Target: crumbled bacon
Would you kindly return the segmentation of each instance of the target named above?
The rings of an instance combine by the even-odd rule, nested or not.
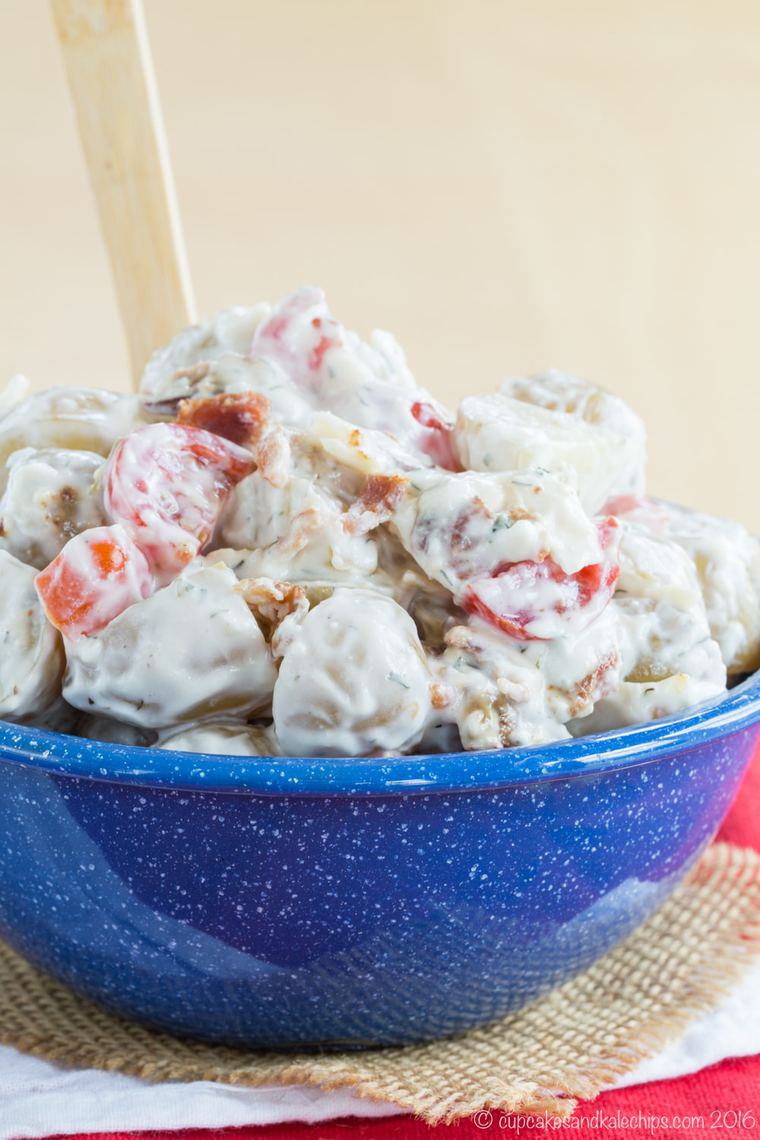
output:
[[[368,477],[365,483],[359,500],[365,510],[372,511],[378,515],[383,515],[385,522],[403,497],[408,480],[398,475],[389,475],[375,474]]]
[[[237,588],[257,621],[276,658],[282,656],[300,624],[309,610],[310,605],[303,588],[296,584],[264,577],[242,579]]]
[[[456,698],[456,694],[450,685],[446,685],[439,682],[434,682],[430,688],[431,704],[434,709],[441,710],[448,707],[453,704]]]
[[[282,488],[287,486],[291,474],[290,461],[291,452],[287,435],[280,427],[276,426],[265,432],[254,449],[254,455],[260,475],[274,487]]]
[[[264,577],[242,579],[236,588],[242,595],[250,609],[259,617],[272,624],[277,624],[291,613],[308,606],[303,588],[295,583],[279,581]]]
[[[185,400],[180,403],[177,418],[179,423],[204,429],[244,447],[251,447],[260,440],[269,423],[270,405],[266,397],[256,392],[225,393],[206,398]]]
[[[614,678],[614,671],[620,663],[620,656],[616,651],[609,654],[599,663],[595,669],[581,679],[575,686],[573,692],[573,698],[569,708],[570,716],[577,717],[610,691],[610,678]]]
[[[353,503],[346,516],[346,528],[350,533],[364,534],[390,519],[394,510],[404,496],[408,480],[402,476],[377,474],[368,476],[358,499]]]
[[[471,532],[473,519],[479,517],[491,521],[493,514],[479,496],[475,496],[470,505],[455,517],[451,530],[450,541],[453,552],[469,551],[473,546],[473,538]],[[451,562],[456,565],[458,561],[454,555]]]

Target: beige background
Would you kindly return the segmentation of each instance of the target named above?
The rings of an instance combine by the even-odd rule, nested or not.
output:
[[[760,385],[760,4],[752,0],[304,0],[145,0],[199,310],[276,296],[304,281],[324,284],[339,316],[362,331],[379,324],[400,336],[420,381],[444,398],[493,387],[501,375],[553,364],[587,375],[626,396],[647,418],[651,439],[651,485],[659,493],[740,518],[760,532],[757,486]],[[0,0],[0,167],[3,205],[0,376],[22,369],[40,387],[61,382],[127,386],[127,364],[110,280],[45,0]]]

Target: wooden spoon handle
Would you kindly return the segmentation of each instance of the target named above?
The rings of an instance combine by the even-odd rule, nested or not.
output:
[[[191,286],[151,58],[140,0],[52,0],[53,13],[78,121],[78,125],[114,277],[135,387],[149,354],[195,318]]]

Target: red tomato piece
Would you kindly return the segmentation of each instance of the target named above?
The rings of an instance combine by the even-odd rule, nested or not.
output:
[[[262,355],[280,364],[295,383],[308,388],[319,377],[325,354],[332,348],[341,346],[344,341],[343,329],[329,314],[323,292],[314,287],[304,287],[296,291],[279,304],[275,310],[261,322],[254,334],[251,351],[252,355]]]
[[[468,587],[463,602],[464,609],[483,618],[517,640],[547,640],[570,633],[580,633],[602,612],[612,597],[619,572],[617,557],[619,522],[610,516],[598,524],[598,530],[603,556],[602,562],[590,564],[573,574],[566,574],[550,556],[540,562],[524,561],[501,567],[490,577],[475,581]]]
[[[310,353],[308,362],[310,370],[316,373],[321,369],[325,355],[331,348],[341,347],[343,342],[342,331],[338,323],[330,318],[314,317],[311,322],[312,328],[316,330],[319,338]]]
[[[653,501],[645,496],[639,495],[632,493],[625,493],[613,497],[606,503],[603,509],[606,513],[616,516],[626,514],[633,511],[650,508],[655,505]]]
[[[331,316],[321,290],[308,287],[298,290],[285,299],[255,330],[251,350],[252,355],[261,355],[278,363],[301,390],[317,398],[320,405],[365,427],[388,432],[404,443],[410,443],[440,466],[452,470],[461,470],[452,443],[453,423],[445,422],[434,405],[427,400],[414,398],[414,392],[388,379],[381,360],[371,360],[373,348],[363,346]],[[342,405],[342,392],[348,393],[351,409],[348,413]],[[340,358],[331,362],[328,357],[332,350],[345,350]],[[333,374],[332,363],[339,375]]]
[[[623,494],[614,497],[608,501],[604,508],[605,512],[634,523],[639,523],[655,533],[667,534],[669,526],[672,520],[672,515],[667,503],[650,497],[633,494]]]
[[[110,518],[124,526],[145,555],[161,585],[171,581],[199,551],[211,536],[224,502],[231,488],[255,468],[252,454],[235,444],[201,428],[175,423],[161,423],[136,430],[118,444],[108,463],[105,477],[104,502]]]
[[[423,401],[417,401],[411,404],[411,414],[423,430],[420,433],[417,444],[421,450],[432,458],[437,465],[453,471],[461,470],[453,445],[453,424],[448,424],[441,419],[432,405]]]
[[[153,580],[147,560],[125,529],[117,525],[89,529],[73,537],[51,563],[37,575],[35,582],[37,591],[50,622],[71,640],[96,633],[132,604],[150,595],[153,590]]]

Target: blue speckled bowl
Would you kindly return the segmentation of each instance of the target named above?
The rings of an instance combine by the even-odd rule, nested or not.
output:
[[[729,805],[760,732],[760,674],[724,696],[676,718],[551,746],[471,754],[352,760],[225,758],[120,747],[0,723],[0,933],[31,961],[107,1008],[172,1031],[245,1046],[299,1047],[400,1043],[452,1034],[514,1010],[588,965],[639,924],[662,902],[711,838]]]

